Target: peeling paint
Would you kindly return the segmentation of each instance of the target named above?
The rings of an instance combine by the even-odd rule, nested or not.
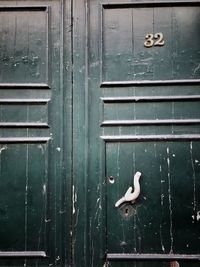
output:
[[[46,193],[46,184],[43,184],[43,192],[42,192],[44,196]]]
[[[73,184],[73,192],[72,197],[73,209],[73,213],[74,215],[76,211],[75,206],[75,205],[77,201],[77,193],[75,192],[75,188]]]
[[[190,142],[190,156],[191,164],[193,172],[193,177],[192,175],[193,181],[193,212],[195,215],[196,211],[196,205],[197,207],[196,202],[196,177],[194,164],[193,153],[193,144],[194,143]]]
[[[92,63],[91,62],[90,67],[95,67],[99,66],[100,62],[101,61],[97,61]]]
[[[43,145],[39,144],[41,145],[38,145],[38,148],[41,149],[43,155],[44,153],[44,149]]]
[[[198,221],[200,221],[200,211],[196,211],[198,212],[194,215],[192,215],[192,219]]]
[[[198,65],[194,70],[194,75],[199,74],[200,72],[200,64],[198,64]]]
[[[197,221],[199,221],[200,219],[200,211],[198,211],[197,214],[196,219],[197,217]]]
[[[172,205],[171,188],[171,183],[170,166],[170,156],[169,147],[167,147],[167,165],[168,171],[167,175],[168,179],[168,193],[169,207],[170,223],[170,253],[174,252],[173,251],[173,245],[174,241],[173,236],[173,230],[172,213]]]
[[[0,147],[0,153],[1,155],[2,151],[7,150],[8,147],[7,146],[4,146]]]
[[[59,261],[60,260],[60,256],[57,256],[56,261]]]
[[[104,267],[109,267],[109,263],[106,261],[103,266]]]

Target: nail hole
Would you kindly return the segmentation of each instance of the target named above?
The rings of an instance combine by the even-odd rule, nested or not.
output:
[[[114,184],[115,180],[113,176],[110,176],[109,178],[109,182],[112,184]]]

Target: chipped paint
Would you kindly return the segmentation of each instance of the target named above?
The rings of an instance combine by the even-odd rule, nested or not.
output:
[[[77,193],[75,192],[75,188],[73,184],[72,193],[72,207],[73,213],[74,215],[76,211],[76,207],[74,206],[76,206],[77,198]]]
[[[7,150],[8,147],[6,146],[1,146],[0,149],[0,153],[1,155],[2,151]]]
[[[45,149],[43,145],[39,144],[38,147],[42,152],[43,155],[45,153]]]
[[[42,192],[44,196],[46,193],[46,184],[43,184],[43,191]]]
[[[199,221],[200,219],[200,211],[198,211],[197,214],[196,219],[197,217],[197,221]]]
[[[198,212],[194,215],[192,215],[192,219],[198,221],[200,220],[200,211],[196,211]]]
[[[198,64],[196,68],[194,70],[194,75],[198,74],[199,76],[200,70],[200,64]]]
[[[169,147],[167,147],[167,165],[168,171],[167,175],[168,179],[168,193],[169,207],[170,223],[170,253],[174,252],[173,251],[173,245],[174,241],[173,234],[173,227],[172,216],[173,218],[172,213],[172,204],[171,187],[171,183],[170,166],[170,154]]]
[[[193,174],[192,176],[193,182],[193,212],[195,215],[196,211],[197,204],[196,201],[196,178],[195,169],[193,155],[193,144],[194,143],[190,142],[190,157]]]

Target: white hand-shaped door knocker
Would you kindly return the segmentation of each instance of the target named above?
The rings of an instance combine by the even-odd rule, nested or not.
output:
[[[140,172],[136,172],[136,174],[134,176],[134,190],[132,193],[133,188],[131,187],[129,187],[124,196],[118,200],[115,204],[115,207],[119,207],[122,203],[126,202],[130,202],[134,203],[135,201],[138,197],[140,193],[140,187],[139,180],[141,176],[141,173]]]

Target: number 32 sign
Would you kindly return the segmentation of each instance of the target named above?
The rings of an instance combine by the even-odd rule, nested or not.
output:
[[[163,46],[165,43],[163,37],[163,33],[159,32],[161,33],[155,33],[154,35],[151,33],[147,34],[145,38],[147,40],[144,42],[144,46],[148,48],[155,46]]]

